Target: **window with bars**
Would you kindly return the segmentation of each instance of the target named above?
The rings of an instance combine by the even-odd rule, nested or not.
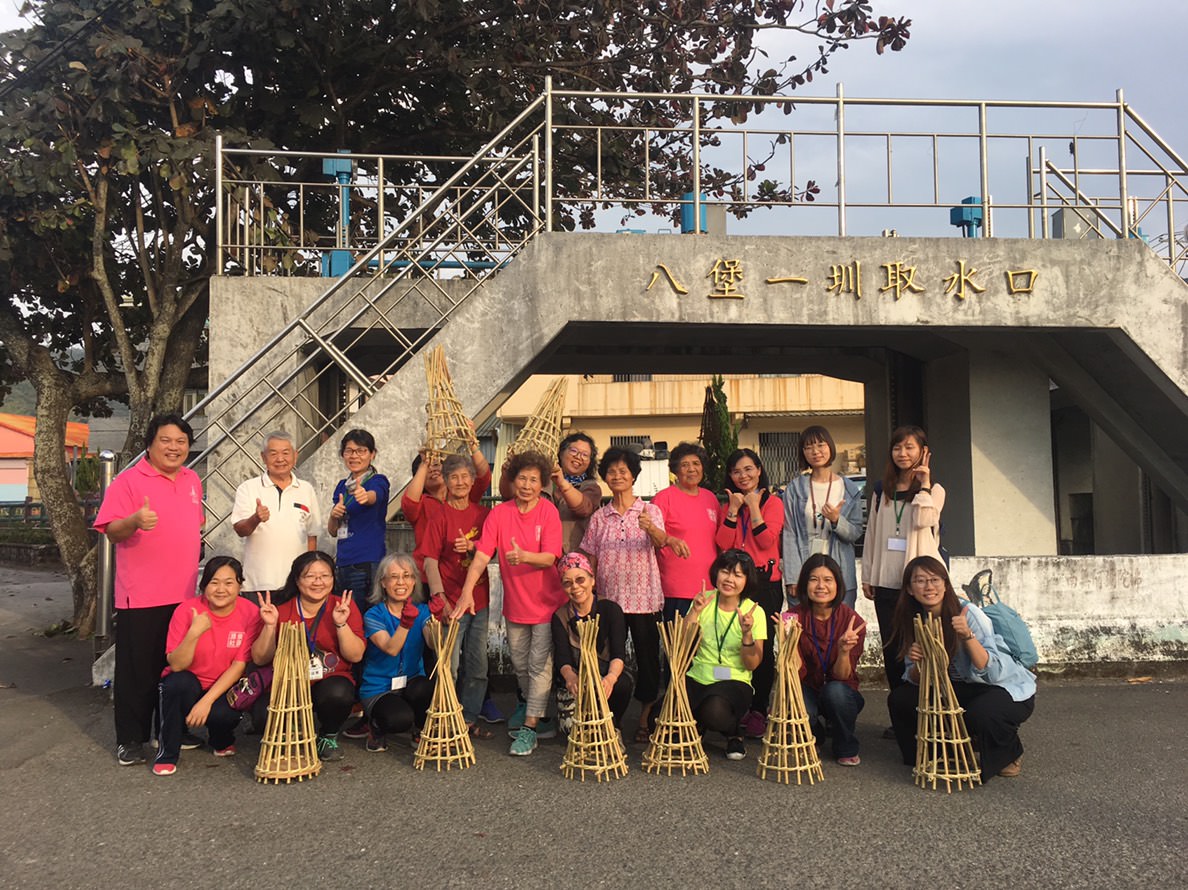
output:
[[[801,471],[800,446],[800,432],[759,432],[759,453],[770,482],[773,487],[783,487]]]
[[[612,374],[612,382],[650,382],[653,378],[653,374]]]
[[[652,447],[652,441],[650,436],[616,435],[610,436],[610,444],[612,448],[621,448],[633,451],[639,453],[641,449]]]

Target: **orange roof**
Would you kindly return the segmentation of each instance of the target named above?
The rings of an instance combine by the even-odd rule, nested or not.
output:
[[[36,431],[36,418],[30,416],[0,413],[0,428],[7,429],[27,437],[30,441],[30,446],[28,450],[21,453],[7,452],[0,456],[7,457],[27,457],[32,455],[32,448],[31,441]],[[89,426],[84,423],[68,422],[66,431],[65,444],[67,448],[77,447],[86,450],[89,439]]]

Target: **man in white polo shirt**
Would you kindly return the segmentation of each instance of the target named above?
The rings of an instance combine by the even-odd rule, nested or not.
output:
[[[298,454],[291,435],[283,431],[272,431],[264,437],[261,456],[267,472],[243,482],[237,489],[231,519],[235,532],[244,539],[244,577],[243,594],[255,602],[257,592],[277,592],[283,587],[293,560],[303,552],[315,550],[321,522],[317,496],[311,483],[300,480],[292,471],[297,462]]]

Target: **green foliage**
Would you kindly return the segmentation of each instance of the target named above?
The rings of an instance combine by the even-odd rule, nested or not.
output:
[[[97,494],[100,489],[100,467],[98,459],[93,456],[86,456],[77,462],[75,470],[75,489],[80,495]]]
[[[738,434],[742,424],[731,420],[724,385],[724,378],[720,375],[714,375],[706,389],[701,428],[699,438],[709,457],[709,465],[706,469],[707,485],[715,492],[721,492],[725,485],[725,461],[738,447]]]

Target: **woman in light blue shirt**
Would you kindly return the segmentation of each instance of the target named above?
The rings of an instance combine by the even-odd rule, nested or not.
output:
[[[904,571],[903,584],[895,610],[890,645],[897,647],[906,664],[905,683],[891,691],[888,701],[892,724],[905,764],[915,764],[920,648],[914,640],[913,617],[928,613],[941,620],[945,647],[950,659],[949,674],[958,702],[965,710],[965,722],[979,756],[983,783],[994,776],[1014,777],[1020,775],[1023,747],[1017,732],[1034,710],[1036,686],[1035,675],[1014,660],[1002,638],[995,634],[992,623],[981,609],[958,599],[943,563],[931,556],[919,556],[909,562]]]

